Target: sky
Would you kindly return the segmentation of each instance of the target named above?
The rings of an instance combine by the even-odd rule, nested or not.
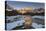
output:
[[[44,3],[39,3],[29,2],[25,2],[13,1],[7,1],[7,4],[11,6],[16,9],[18,9],[26,7],[38,8],[44,8]]]

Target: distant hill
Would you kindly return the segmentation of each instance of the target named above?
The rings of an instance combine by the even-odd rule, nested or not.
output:
[[[22,14],[23,13],[23,15],[32,15],[32,16],[35,15],[44,15],[45,13],[45,9],[44,8],[40,8],[32,10],[23,9],[23,10],[22,12],[22,9],[20,10],[15,9],[15,10],[9,5],[7,3],[6,8],[5,12],[6,10],[6,16],[11,16],[18,15],[22,15]],[[20,11],[21,13],[19,13]]]

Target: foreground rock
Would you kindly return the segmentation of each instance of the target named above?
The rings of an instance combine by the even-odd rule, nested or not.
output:
[[[24,27],[25,28],[27,29],[31,27],[32,23],[32,18],[28,16],[25,16],[25,20]]]

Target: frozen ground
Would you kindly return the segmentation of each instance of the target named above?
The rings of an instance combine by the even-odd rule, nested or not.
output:
[[[23,25],[24,21],[25,20],[21,20],[19,21],[14,22],[10,23],[7,23],[7,29],[9,30],[17,26],[19,26]]]
[[[32,16],[32,18],[36,18],[43,19],[46,17],[42,16]]]
[[[21,16],[16,16],[19,17],[18,19],[20,19],[18,21],[14,21],[15,20],[13,19],[17,17],[15,16],[9,16],[11,17],[7,16],[7,20],[13,21],[14,22],[10,23],[6,23],[7,25],[7,30],[13,29],[14,27],[23,25],[24,21],[23,17]],[[36,28],[40,28],[44,27],[44,25],[36,23],[33,22],[32,25],[32,27]],[[31,18],[37,18],[44,19],[43,15],[42,17],[40,16],[34,16]]]
[[[32,26],[35,28],[40,28],[44,27],[44,25],[35,23],[32,23]]]

